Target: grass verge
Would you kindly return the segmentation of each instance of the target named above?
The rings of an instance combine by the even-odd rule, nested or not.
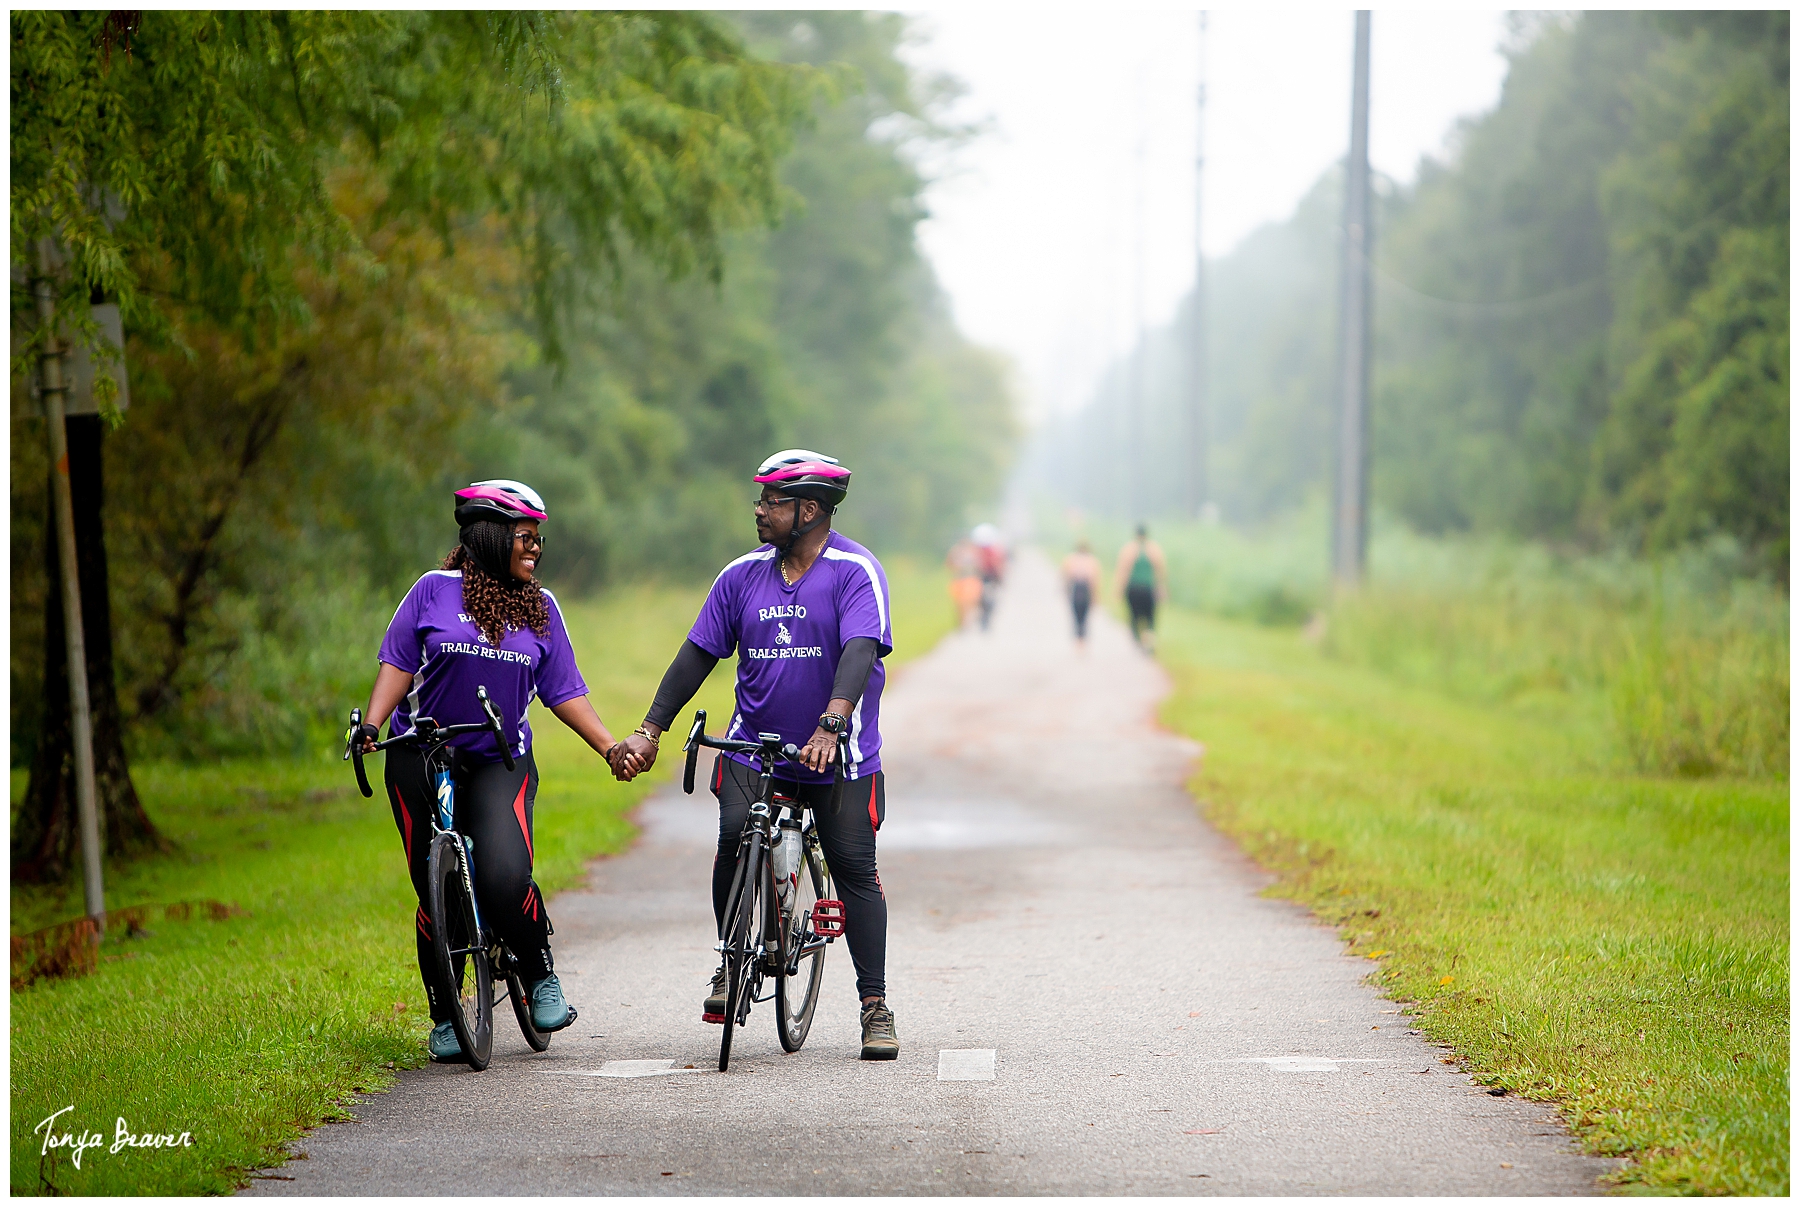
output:
[[[1789,1193],[1788,793],[1785,780],[1667,779],[1618,773],[1604,701],[1536,695],[1514,703],[1470,701],[1327,657],[1298,635],[1169,610],[1159,650],[1178,687],[1163,709],[1165,723],[1205,743],[1207,754],[1193,787],[1208,816],[1280,877],[1270,892],[1310,905],[1374,962],[1370,975],[1394,998],[1413,1002],[1424,1033],[1450,1045],[1482,1082],[1556,1104],[1588,1150],[1632,1158],[1617,1180],[1644,1189],[1713,1193]]]
[[[321,1121],[344,1117],[348,1094],[391,1086],[395,1070],[422,1064],[426,1017],[411,935],[412,895],[388,807],[381,795],[365,801],[334,751],[303,759],[138,764],[137,785],[155,821],[180,847],[174,855],[108,867],[108,907],[205,899],[235,903],[247,912],[224,920],[161,921],[139,935],[108,934],[96,975],[39,984],[11,994],[11,1187],[13,1194],[228,1194],[252,1171],[284,1160],[286,1144]],[[645,587],[566,607],[577,654],[603,719],[618,733],[635,726],[698,607],[701,591]],[[536,726],[541,782],[536,808],[536,877],[547,894],[580,882],[588,859],[624,848],[635,834],[627,815],[653,783],[617,784],[580,740],[540,710]],[[949,625],[943,575],[897,560],[890,569],[900,662],[929,648]],[[78,885],[11,892],[13,931],[26,931],[81,912]],[[190,1134],[191,1146],[112,1151],[121,1118],[132,1133]],[[76,1160],[72,1147],[44,1152],[39,1122],[68,1105],[53,1131],[101,1137]],[[722,667],[696,701],[719,717],[729,705],[731,667]],[[680,761],[667,757],[653,779],[664,781]]]

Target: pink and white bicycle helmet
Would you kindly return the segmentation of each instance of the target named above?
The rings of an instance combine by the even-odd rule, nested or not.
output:
[[[460,528],[481,520],[510,524],[522,520],[547,521],[547,509],[540,495],[527,485],[513,480],[497,479],[477,482],[456,491],[455,520]]]
[[[753,479],[759,484],[779,484],[785,495],[813,499],[834,511],[847,494],[851,472],[835,459],[807,449],[789,449],[770,455],[759,467]]]

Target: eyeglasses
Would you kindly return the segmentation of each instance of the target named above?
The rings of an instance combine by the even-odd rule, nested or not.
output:
[[[794,496],[774,496],[770,497],[760,497],[754,501],[753,508],[773,508],[789,502],[798,503],[802,501],[800,497]]]
[[[518,531],[513,534],[513,542],[522,543],[527,548],[535,547],[541,551],[544,547],[544,539],[540,534],[524,531]]]

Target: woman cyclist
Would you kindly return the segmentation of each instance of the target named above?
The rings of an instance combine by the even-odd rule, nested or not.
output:
[[[1132,636],[1139,646],[1147,650],[1153,647],[1155,612],[1157,601],[1167,597],[1166,565],[1162,551],[1148,536],[1146,525],[1139,523],[1136,528],[1136,537],[1121,549],[1116,568],[1118,590],[1128,604]]]
[[[436,569],[419,578],[399,606],[379,651],[380,666],[360,736],[366,750],[375,744],[380,723],[391,715],[390,737],[410,732],[416,717],[429,716],[442,726],[483,721],[476,688],[484,685],[510,731],[516,770],[507,771],[493,733],[463,734],[452,740],[459,829],[475,841],[475,891],[483,916],[517,956],[536,1029],[549,1033],[574,1021],[552,966],[548,918],[533,876],[533,806],[539,781],[525,711],[536,697],[604,758],[615,742],[590,705],[559,607],[533,575],[544,545],[538,526],[548,515],[539,494],[517,481],[490,479],[455,492],[459,543]],[[420,750],[399,746],[387,752],[385,781],[420,906],[415,917],[418,959],[434,1025],[427,1044],[433,1061],[454,1062],[464,1058],[450,1020],[453,1004],[438,982],[430,948],[430,919],[424,906],[435,790]]]

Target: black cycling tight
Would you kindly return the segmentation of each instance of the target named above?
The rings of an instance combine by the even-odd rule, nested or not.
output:
[[[845,904],[845,936],[857,977],[858,999],[884,996],[887,908],[876,865],[876,833],[885,815],[885,781],[882,771],[844,784],[840,812],[833,816],[828,805],[832,784],[802,784],[777,778],[776,791],[801,801],[813,810],[823,851],[837,893]],[[721,805],[720,832],[713,874],[713,900],[716,920],[721,930],[738,856],[740,838],[756,793],[759,772],[721,755],[715,759],[712,787]]]
[[[510,772],[500,763],[464,765],[459,759],[455,775],[457,828],[474,842],[475,889],[484,922],[494,929],[518,958],[521,977],[528,986],[548,976],[553,968],[548,942],[549,920],[533,877],[532,815],[539,778],[533,757],[529,751]],[[385,781],[419,904],[415,920],[418,960],[434,1023],[448,1020],[452,1013],[440,990],[430,947],[431,923],[426,910],[429,857],[436,792],[422,755],[412,748],[389,750],[385,762]]]

